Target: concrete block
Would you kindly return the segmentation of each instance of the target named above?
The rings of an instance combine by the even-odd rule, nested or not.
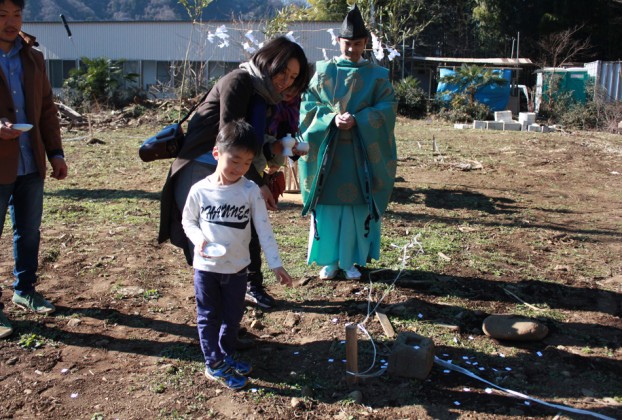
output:
[[[540,132],[542,131],[540,125],[538,124],[529,124],[528,127],[528,131],[533,132]]]
[[[509,110],[506,110],[502,111],[498,111],[494,112],[494,117],[496,122],[512,122],[512,112]]]
[[[392,348],[391,354],[389,355],[388,372],[390,375],[410,378],[425,379],[429,374],[433,366],[435,345],[431,339],[412,332],[404,332],[399,334]]]
[[[474,120],[473,123],[473,129],[486,129],[486,121],[476,120]]]
[[[468,124],[460,123],[455,123],[454,126],[455,129],[468,129],[472,127]]]
[[[496,121],[487,121],[486,124],[486,128],[489,130],[503,130],[503,128],[504,122]]]
[[[530,124],[526,121],[522,121],[521,123],[520,121],[521,127],[521,131],[528,131],[528,128]]]
[[[522,124],[517,122],[504,122],[503,125],[503,130],[506,131],[521,131],[522,127]]]
[[[534,124],[536,121],[536,113],[530,112],[520,112],[519,115],[519,122],[526,122],[529,124]]]

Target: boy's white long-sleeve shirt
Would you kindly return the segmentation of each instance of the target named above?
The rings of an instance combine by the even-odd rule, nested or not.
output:
[[[236,273],[250,265],[249,245],[251,234],[251,220],[252,220],[259,238],[268,266],[272,269],[282,266],[276,241],[273,233],[265,203],[259,188],[254,182],[243,177],[232,185],[219,185],[206,178],[194,184],[190,190],[182,215],[182,224],[186,235],[195,246],[193,267],[199,270],[222,273]],[[226,248],[226,254],[218,258],[203,258],[199,252],[204,240],[221,244]]]

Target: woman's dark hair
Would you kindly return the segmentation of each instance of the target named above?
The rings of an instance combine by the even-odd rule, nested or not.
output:
[[[289,60],[293,58],[299,62],[300,67],[300,71],[292,86],[301,92],[306,90],[310,77],[308,61],[302,47],[298,44],[283,36],[280,36],[269,41],[252,56],[251,60],[256,67],[264,74],[272,78],[276,75],[286,70]]]

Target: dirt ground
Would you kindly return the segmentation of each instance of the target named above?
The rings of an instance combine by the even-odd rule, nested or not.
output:
[[[11,304],[12,261],[9,219],[0,243],[0,274],[5,312],[15,327],[14,335],[0,342],[0,418],[142,419],[153,418],[361,419],[470,418],[622,418],[622,135],[584,132],[513,133],[460,130],[436,122],[400,120],[397,129],[399,163],[393,198],[384,219],[381,260],[367,266],[360,281],[319,281],[316,267],[304,264],[308,219],[301,217],[299,194],[287,194],[271,218],[286,266],[300,284],[293,290],[282,289],[267,271],[268,289],[280,303],[270,312],[249,306],[242,322],[245,339],[253,340],[255,346],[241,355],[255,366],[248,389],[236,393],[205,379],[197,337],[191,271],[177,248],[156,242],[159,195],[169,162],[141,163],[136,152],[139,142],[159,128],[131,121],[115,130],[97,127],[90,134],[73,129],[64,133],[70,176],[64,183],[48,181],[42,240],[39,290],[57,306],[57,313],[47,317],[24,313]],[[393,339],[387,338],[375,316],[368,317],[368,295],[372,309],[382,296],[379,309],[387,314],[396,333],[411,331],[434,339],[435,355],[486,380],[488,384],[435,363],[425,380],[403,378],[379,371],[390,355]],[[482,333],[482,322],[490,314],[517,314],[535,318],[550,329],[547,338],[533,342],[496,341]],[[367,335],[359,334],[359,369],[381,374],[348,384],[345,373],[345,324],[362,323],[376,344],[377,359]],[[592,412],[580,415],[541,402]],[[534,398],[528,400],[502,391],[490,384]]]

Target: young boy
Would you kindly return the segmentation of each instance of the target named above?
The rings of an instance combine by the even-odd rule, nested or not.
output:
[[[231,389],[241,389],[248,383],[246,377],[252,370],[250,364],[235,360],[233,356],[240,322],[243,315],[248,272],[246,268],[250,264],[249,244],[251,233],[250,221],[253,221],[268,264],[282,284],[291,286],[293,280],[283,267],[268,217],[267,210],[259,188],[256,184],[244,177],[259,149],[253,127],[241,119],[225,124],[219,131],[213,153],[217,163],[215,173],[196,183],[190,190],[182,216],[182,225],[187,236],[194,245],[195,253],[193,265],[195,270],[194,281],[197,309],[197,324],[200,342],[206,363],[205,376],[221,382]],[[224,246],[225,253],[221,256],[210,256],[208,244],[213,243]]]

